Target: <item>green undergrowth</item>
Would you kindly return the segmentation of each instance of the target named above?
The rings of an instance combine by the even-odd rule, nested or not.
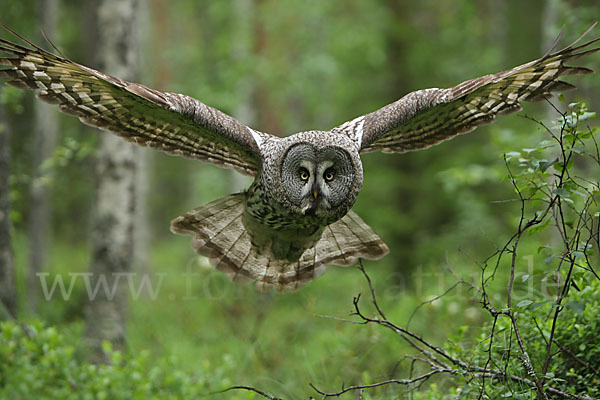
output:
[[[12,322],[3,322],[0,326],[0,357],[3,361],[0,365],[0,399],[75,399],[79,400],[128,399],[188,399],[206,396],[213,386],[228,385],[227,379],[220,375],[221,369],[204,364],[198,365],[194,373],[183,373],[173,361],[167,358],[158,361],[151,358],[148,351],[125,355],[112,349],[108,342],[104,342],[104,350],[111,360],[109,364],[95,365],[85,361],[85,349],[81,342],[81,325],[69,328],[48,327],[39,322],[25,325]],[[230,398],[242,399],[253,398],[253,396],[241,393]]]
[[[410,349],[391,332],[369,325],[358,325],[329,317],[357,321],[351,315],[353,298],[362,293],[364,310],[371,313],[368,285],[358,268],[330,267],[325,275],[296,293],[261,293],[251,285],[231,284],[224,275],[199,263],[184,238],[174,237],[152,246],[149,267],[134,274],[134,286],[139,289],[141,279],[146,275],[153,291],[145,289],[130,298],[126,350],[118,355],[121,371],[129,371],[128,362],[134,362],[139,373],[146,378],[155,366],[173,369],[190,382],[191,388],[204,394],[217,392],[233,385],[251,385],[289,399],[302,398],[311,391],[308,382],[322,388],[338,387],[345,382],[371,382],[385,376]],[[75,369],[93,368],[84,362],[85,347],[80,342],[86,299],[86,287],[79,276],[74,282],[71,294],[65,300],[58,286],[48,301],[41,292],[39,315],[29,318],[25,309],[21,319],[41,332],[49,331],[61,338],[55,343],[73,346],[75,350],[61,350],[64,358],[70,356]],[[449,278],[440,287],[439,272],[432,267],[420,269],[409,278],[401,278],[391,267],[379,262],[365,262],[365,266],[378,290],[379,300],[391,320],[406,323],[417,305],[453,284]],[[425,304],[411,321],[411,328],[441,342],[446,334],[444,330],[430,330],[431,324],[451,325],[457,322],[477,326],[481,324],[481,315],[477,310],[477,300],[461,295]],[[86,248],[58,241],[52,247],[47,287],[60,275],[68,289],[72,272],[84,272],[88,261]],[[15,242],[20,284],[24,286],[23,267],[26,263],[26,241],[21,237]],[[11,383],[22,373],[44,374],[32,364],[13,364]],[[243,398],[251,393],[229,392],[214,398]],[[162,398],[161,387],[153,387],[152,397]],[[44,335],[29,339],[22,331],[23,340],[44,340]],[[45,328],[37,321],[43,319]]]

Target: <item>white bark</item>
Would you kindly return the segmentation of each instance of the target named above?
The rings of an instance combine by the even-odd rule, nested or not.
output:
[[[136,177],[138,165],[138,148],[112,135],[102,132],[96,172],[97,178],[97,196],[95,204],[92,237],[93,254],[91,268],[95,285],[95,280],[105,278],[111,288],[117,279],[116,274],[131,271],[134,260],[134,241],[136,206]],[[137,0],[102,0],[97,2],[98,56],[99,66],[103,71],[127,80],[136,81],[138,73]],[[124,346],[128,293],[125,280],[119,280],[119,285],[114,297],[108,296],[104,291],[99,290],[96,297],[90,302],[86,312],[86,338],[92,350],[92,360],[98,362],[108,361],[104,358],[101,346],[102,341],[106,340],[112,342],[114,348],[120,349]]]
[[[55,148],[58,134],[58,115],[54,106],[37,100],[34,104],[34,123],[32,161],[32,180],[29,190],[30,206],[28,225],[29,249],[29,266],[27,276],[27,295],[29,311],[34,312],[38,309],[39,293],[39,280],[36,274],[46,269],[51,215],[50,196],[46,178],[47,171],[42,170],[43,163],[51,157]],[[55,41],[57,36],[56,30],[58,17],[59,0],[39,0],[38,11],[41,28],[50,39]]]
[[[147,273],[149,269],[150,245],[150,227],[148,221],[148,199],[150,183],[149,171],[153,169],[153,150],[141,148],[137,149],[138,153],[138,163],[136,171],[136,208],[135,221],[134,244],[134,257],[136,270],[141,273]],[[137,14],[136,32],[135,34],[138,38],[136,48],[148,48],[142,39],[150,36],[149,13],[148,7],[140,7]],[[142,58],[140,51],[137,51],[138,59],[135,61],[140,65],[146,65],[146,60]],[[138,80],[141,73],[140,68],[136,68],[138,71]]]

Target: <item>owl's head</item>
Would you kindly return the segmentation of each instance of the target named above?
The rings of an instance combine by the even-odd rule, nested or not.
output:
[[[309,216],[315,216],[325,221],[330,220],[337,220],[347,213],[354,203],[362,185],[362,168],[358,154],[351,154],[347,146],[342,146],[331,144],[312,143],[307,141],[292,144],[284,154],[280,167],[281,188],[287,204],[297,213]]]

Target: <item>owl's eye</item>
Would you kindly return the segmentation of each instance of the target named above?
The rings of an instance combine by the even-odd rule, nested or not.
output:
[[[330,182],[334,179],[335,175],[333,169],[330,168],[325,171],[323,176],[325,180],[325,181]]]
[[[309,171],[305,168],[300,168],[299,172],[299,176],[301,180],[305,182],[308,181],[308,180],[310,176]]]

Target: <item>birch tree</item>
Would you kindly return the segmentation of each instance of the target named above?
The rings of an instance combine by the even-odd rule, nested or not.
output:
[[[128,295],[126,279],[122,279],[125,273],[131,272],[134,259],[134,241],[136,206],[136,171],[138,167],[138,149],[111,134],[101,133],[100,146],[96,168],[97,188],[92,231],[92,253],[91,270],[93,274],[92,287],[106,282],[106,291],[101,287],[90,300],[86,313],[86,339],[92,350],[91,357],[94,362],[106,362],[101,345],[104,340],[110,341],[115,349],[122,348],[124,344]],[[104,0],[87,3],[96,6],[98,66],[101,70],[126,80],[137,81],[138,74],[137,0]]]
[[[40,101],[34,103],[34,120],[35,128],[33,134],[32,169],[33,177],[29,193],[31,208],[29,212],[28,231],[30,254],[27,281],[27,295],[29,310],[34,313],[37,309],[37,303],[39,299],[39,280],[37,274],[46,267],[51,213],[49,190],[42,165],[52,154],[55,147],[58,133],[58,115],[54,106]],[[38,0],[38,19],[42,29],[50,39],[56,40],[57,32],[56,28],[59,10],[59,0]]]

